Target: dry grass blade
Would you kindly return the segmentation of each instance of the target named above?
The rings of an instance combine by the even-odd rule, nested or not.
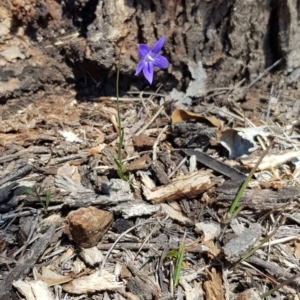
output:
[[[115,246],[123,236],[124,236],[130,232],[134,229],[140,226],[142,226],[149,223],[152,223],[158,220],[156,219],[151,219],[135,225],[130,228],[121,234],[119,236],[108,251],[101,265],[99,272],[99,276],[101,276],[102,273],[105,266],[105,264],[109,255],[110,255],[112,250],[113,250]]]

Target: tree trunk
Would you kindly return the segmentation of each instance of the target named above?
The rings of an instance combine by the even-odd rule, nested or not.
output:
[[[121,89],[126,90],[132,88],[140,90],[146,87],[147,83],[142,76],[134,76],[136,65],[138,61],[137,43],[146,43],[152,45],[162,35],[166,35],[166,43],[163,52],[170,62],[168,70],[157,70],[154,79],[154,85],[163,82],[163,88],[168,91],[175,87],[184,91],[187,87],[191,76],[188,66],[190,62],[201,62],[206,72],[206,88],[225,87],[236,83],[245,77],[249,83],[279,58],[283,59],[278,68],[287,74],[292,72],[292,81],[299,76],[300,60],[300,31],[299,0],[250,0],[246,1],[224,0],[75,0],[57,0],[1,0],[0,9],[0,100],[14,98],[35,93],[40,90],[60,92],[71,85],[75,87],[78,97],[114,93],[116,64],[121,46]]]

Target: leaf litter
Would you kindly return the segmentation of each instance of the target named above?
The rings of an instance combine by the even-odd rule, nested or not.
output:
[[[259,88],[237,85],[220,91],[196,88],[198,76],[205,77],[199,63],[193,72],[194,79],[181,99],[190,99],[182,101],[161,89],[160,93],[129,93],[120,98],[125,139],[122,159],[131,176],[129,183],[118,179],[115,161],[117,154],[117,128],[114,97],[101,97],[91,102],[75,101],[71,90],[63,95],[63,104],[55,105],[62,101],[56,94],[36,94],[33,102],[15,99],[2,106],[1,110],[9,111],[11,118],[0,121],[0,139],[1,153],[0,162],[1,258],[0,293],[19,293],[26,299],[76,299],[80,296],[90,299],[207,299],[256,299],[267,291],[277,287],[272,293],[280,300],[295,294],[299,291],[299,248],[300,225],[299,204],[299,128],[292,118],[296,102],[285,96],[286,90],[281,91],[282,100],[266,102],[266,94],[270,93],[262,78]],[[256,169],[239,202],[237,215],[228,222],[227,213],[243,182],[274,137],[276,141]],[[47,213],[35,195],[26,192],[25,187],[38,191],[40,199],[48,199]],[[276,113],[277,109],[286,111],[286,118]],[[259,104],[253,107],[249,104],[256,97]],[[255,253],[241,261],[253,248]],[[19,101],[17,109],[11,104]]]

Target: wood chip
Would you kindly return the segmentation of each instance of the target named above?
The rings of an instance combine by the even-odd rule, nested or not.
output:
[[[28,300],[46,300],[44,299],[51,300],[55,300],[55,297],[48,284],[41,280],[27,282],[20,280],[13,282],[13,286]]]
[[[124,284],[121,282],[117,282],[114,274],[110,273],[104,269],[100,277],[98,271],[90,275],[81,277],[82,278],[75,279],[71,282],[66,284],[62,287],[65,292],[71,293],[79,295],[89,293],[93,293],[97,291],[111,290],[112,291],[120,288],[124,288]]]
[[[288,152],[284,152],[273,155],[268,155],[264,157],[262,161],[259,165],[257,169],[257,171],[262,170],[273,168],[280,166],[285,163],[292,160],[292,159],[296,157],[300,157],[300,151],[286,151]],[[257,161],[257,158],[252,158],[250,159],[243,159],[240,161],[244,164],[243,165],[250,169],[251,168],[253,168]]]
[[[204,282],[203,287],[206,298],[204,299],[211,300],[220,300],[225,299],[224,297],[224,293],[222,285],[222,280],[220,275],[216,272],[215,268],[212,268],[211,273],[208,269],[207,272],[207,276],[211,279]]]
[[[193,198],[199,195],[208,189],[211,185],[210,175],[210,171],[205,171],[201,170],[201,171],[190,173],[186,175],[178,177],[169,184],[164,186],[155,188],[151,190],[144,185],[143,186],[143,191],[145,196],[148,201],[152,201],[154,203],[159,203],[167,201],[173,201],[184,198]]]
[[[154,214],[155,213],[160,209],[159,205],[152,205],[141,200],[132,200],[134,201],[129,201],[110,208],[110,211],[121,213],[122,217],[126,219],[128,219],[134,217],[140,217]]]
[[[38,259],[43,253],[51,241],[53,235],[55,230],[56,226],[54,225],[47,230],[34,244],[29,251],[19,262],[3,279],[0,285],[0,298],[2,298],[6,291],[10,291],[13,280],[17,281],[18,280],[22,280],[24,277],[30,270],[34,265]],[[46,299],[48,298],[43,298]]]
[[[172,207],[169,205],[165,203],[161,203],[160,205],[162,209],[162,211],[166,214],[172,219],[177,221],[182,224],[191,225],[193,225],[193,223],[189,218],[185,217],[181,211],[176,210]]]

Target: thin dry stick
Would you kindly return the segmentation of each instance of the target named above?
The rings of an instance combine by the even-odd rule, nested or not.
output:
[[[76,32],[72,34],[67,36],[61,37],[59,38],[62,39],[57,41],[52,45],[48,45],[44,47],[45,49],[55,47],[53,46],[62,45],[68,43],[69,43],[78,37],[79,37],[80,33],[78,32]]]
[[[108,257],[115,246],[123,236],[130,232],[134,229],[138,227],[148,223],[152,223],[158,220],[156,219],[152,219],[135,225],[124,232],[119,236],[108,251],[101,265],[99,272],[99,276],[101,276],[106,262]]]
[[[275,287],[267,292],[261,295],[260,294],[260,298],[262,298],[262,299],[267,297],[274,293],[274,292],[278,290],[282,287],[290,283],[297,278],[300,277],[300,273],[298,273],[294,275],[288,279],[284,281],[280,284]]]
[[[268,125],[268,121],[270,116],[271,105],[271,101],[274,90],[274,86],[272,83],[272,85],[269,98],[268,103],[267,113],[266,116],[266,121],[265,121]]]
[[[119,100],[121,102],[140,102],[141,100],[140,96],[139,98],[134,98],[120,97]],[[117,98],[115,97],[102,96],[102,97],[93,98],[92,100],[95,101],[104,101],[106,100],[117,101]],[[148,98],[144,98],[144,100],[148,100]]]
[[[278,284],[278,281],[273,278],[273,277],[269,275],[264,273],[254,266],[248,262],[246,261],[245,261],[241,263],[242,265],[252,269],[259,273],[261,275],[265,277],[271,282],[274,284]]]
[[[225,96],[228,102],[230,102],[228,99],[228,98],[230,95],[232,93],[238,88],[245,82],[245,78],[243,79],[239,82],[231,89],[227,92]]]
[[[277,122],[275,122],[275,125],[281,130],[283,135],[285,136],[287,141],[289,141],[294,148],[295,150],[299,150],[299,149],[291,140],[291,139],[284,130],[281,125]]]
[[[219,110],[217,107],[214,111],[216,113],[228,115],[228,116],[236,119],[242,122],[246,119],[243,116],[241,117],[238,115],[228,110],[223,108],[224,109]],[[238,112],[239,114],[241,113],[239,112]]]
[[[167,105],[169,105],[172,101],[171,99],[170,101],[166,101],[159,109],[149,122],[139,131],[135,134],[138,135],[139,135],[145,131],[154,121]]]
[[[184,157],[178,165],[171,173],[168,177],[170,180],[173,176],[179,169],[187,160],[187,157]]]
[[[218,87],[220,88],[215,88],[207,90],[205,93],[206,95],[213,92],[218,91],[227,91],[232,89],[233,88],[225,87]]]
[[[280,244],[282,244],[292,240],[298,240],[299,238],[299,236],[295,235],[294,236],[290,236],[275,240],[269,241],[260,246],[263,247],[270,246]]]
[[[154,96],[161,97],[167,97],[167,95],[155,93],[146,92],[142,91],[143,92],[128,92],[128,94],[134,95],[136,94],[140,96],[137,98],[119,97],[119,101],[124,102],[133,102],[137,101],[139,102],[145,100],[149,102],[155,107],[157,106],[153,101]],[[116,97],[112,97],[105,96],[101,97],[93,98],[93,101],[103,101],[108,100],[113,101],[117,101],[117,99]],[[144,98],[143,95],[150,95],[150,97],[148,97]]]
[[[157,159],[157,148],[163,134],[169,127],[169,125],[166,125],[161,131],[158,136],[153,146],[153,161],[154,163]]]
[[[31,244],[35,241],[41,237],[40,234],[38,234],[34,236],[29,242],[27,246]],[[12,254],[12,257],[15,257],[13,258],[17,257],[18,254],[22,252],[24,245]]]
[[[163,97],[167,97],[167,95],[158,93],[151,92],[147,92],[143,91],[142,94],[153,96]],[[133,91],[132,92],[128,92],[128,94],[141,94],[141,92],[137,92]]]
[[[261,259],[255,256],[252,256],[247,259],[247,262],[268,270],[269,272],[278,278],[282,277],[283,278],[288,278],[288,280],[291,276],[285,269],[281,267],[277,264],[270,262],[264,259]],[[294,280],[295,285],[300,285],[300,280]]]
[[[227,110],[222,110],[221,113],[223,113],[227,115],[243,122],[247,121],[248,124],[252,127],[256,127],[254,123],[253,123],[247,118],[239,111],[237,110],[233,110],[237,113],[235,114]],[[261,137],[259,136],[257,137],[260,143],[263,150],[267,149],[266,148],[263,142]]]
[[[235,111],[243,117],[243,121],[245,122],[246,120],[247,122],[250,126],[254,128],[257,127],[254,123],[243,115],[240,111],[236,110]],[[266,147],[263,141],[261,136],[258,135],[257,138],[263,150],[267,149],[266,148]]]
[[[36,214],[35,219],[32,225],[28,236],[26,241],[23,246],[23,249],[20,256],[23,257],[24,254],[31,239],[36,228],[37,228],[38,220],[38,214],[37,216]]]
[[[138,250],[134,258],[134,260],[135,260],[140,252],[144,247],[147,242],[150,238],[154,231],[156,230],[157,226],[154,226],[150,233],[148,235],[145,239],[141,246]]]
[[[122,243],[115,245],[115,249],[122,249],[135,250],[139,250],[142,246],[144,250],[148,250],[154,247],[155,245],[155,243],[149,243],[145,245],[143,244],[145,243],[138,243],[126,242],[122,242]],[[113,243],[110,243],[106,244],[99,245],[96,247],[100,250],[106,251],[109,250]]]
[[[230,286],[228,278],[228,276],[230,273],[230,271],[226,268],[222,266],[222,275],[223,283],[225,291],[225,298],[226,300],[230,300],[231,298]]]
[[[282,59],[277,60],[273,65],[272,65],[268,68],[262,73],[252,82],[249,84],[247,88],[249,89],[259,81],[273,69],[273,68],[281,63]]]
[[[261,246],[265,244],[265,242],[269,241],[272,237],[282,225],[285,221],[287,217],[288,216],[283,216],[281,220],[280,221],[279,225],[269,234],[255,247],[250,251],[248,252],[240,259],[235,263],[232,265],[232,269],[233,268],[238,264],[246,260],[256,252]]]
[[[169,274],[170,272],[169,286],[170,284],[170,293],[171,297],[174,297],[174,289],[173,280],[174,266],[172,261],[170,264]]]

